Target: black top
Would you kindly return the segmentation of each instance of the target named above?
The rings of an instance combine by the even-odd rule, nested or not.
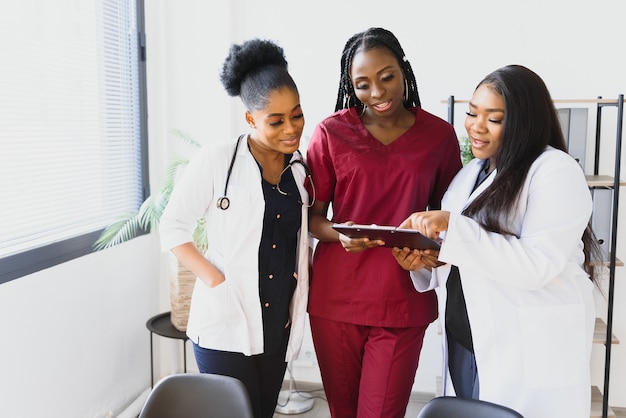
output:
[[[446,284],[447,294],[445,313],[445,322],[447,338],[451,338],[473,353],[474,351],[471,329],[467,313],[466,303],[463,292],[460,274],[459,270],[457,266],[452,265]],[[487,171],[489,167],[489,160],[485,160],[483,167],[480,171],[475,185],[474,190],[491,174]]]
[[[301,211],[300,196],[292,171],[287,169],[280,180],[280,190],[287,195],[281,194],[275,186],[263,179],[262,184],[265,201],[265,210],[261,240],[259,248],[259,293],[263,316],[264,346],[264,353],[271,353],[281,348],[281,342],[286,342],[290,327],[285,328],[289,320],[289,307],[297,282],[297,252],[298,232],[300,228],[302,215]],[[286,155],[286,163],[291,159],[291,155]]]

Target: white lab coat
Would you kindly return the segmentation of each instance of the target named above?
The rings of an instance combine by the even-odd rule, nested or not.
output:
[[[188,323],[186,332],[190,339],[202,347],[251,355],[263,353],[263,331],[261,305],[259,298],[259,286],[258,250],[261,238],[265,205],[259,167],[250,152],[245,137],[240,142],[228,185],[227,195],[231,205],[226,211],[216,207],[216,200],[223,196],[227,175],[235,147],[234,143],[203,147],[187,166],[177,182],[169,203],[161,218],[159,227],[162,249],[168,250],[190,241],[198,219],[205,215],[207,224],[208,249],[205,255],[225,276],[225,282],[211,289],[197,278],[193,292]],[[303,338],[309,285],[309,242],[307,208],[302,206],[302,221],[298,237],[297,260],[297,286],[290,306],[291,332],[285,361],[297,358]],[[304,187],[305,172],[300,164],[295,164],[292,171],[303,202],[308,202],[308,194]]]
[[[434,270],[431,276],[426,270],[411,273],[415,287],[421,291],[438,287],[440,316],[443,329],[444,369],[444,394],[454,394],[447,369],[447,349],[444,317],[446,300],[446,281],[452,264],[458,266],[467,307],[477,364],[481,399],[509,406],[529,418],[555,417],[588,418],[590,411],[590,359],[595,315],[592,292],[593,286],[582,266],[584,258],[581,237],[590,217],[592,206],[590,193],[580,166],[566,153],[549,147],[531,166],[509,227],[517,236],[506,236],[485,231],[473,220],[459,213],[494,180],[495,172],[472,194],[472,190],[483,161],[475,159],[460,171],[451,184],[442,201],[442,208],[451,212],[449,228],[444,237],[439,259],[447,264]]]

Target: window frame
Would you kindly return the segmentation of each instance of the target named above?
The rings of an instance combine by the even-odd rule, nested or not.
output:
[[[93,245],[104,229],[100,229],[82,235],[10,255],[0,259],[0,284],[5,283],[72,260],[94,252]],[[144,0],[135,0],[137,9],[138,65],[140,132],[141,186],[144,200],[150,195],[148,149],[147,90],[146,61],[145,12]]]

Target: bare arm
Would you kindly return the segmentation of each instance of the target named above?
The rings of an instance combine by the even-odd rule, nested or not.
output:
[[[314,237],[323,242],[335,242],[339,240],[339,233],[331,227],[332,222],[327,219],[327,215],[329,206],[328,202],[315,201],[313,205],[309,210],[309,230]]]
[[[224,275],[209,261],[203,255],[192,242],[189,242],[176,247],[171,250],[178,260],[200,279],[209,287],[215,287],[225,281]]]

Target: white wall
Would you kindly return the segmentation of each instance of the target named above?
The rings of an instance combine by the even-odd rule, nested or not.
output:
[[[450,94],[467,99],[478,81],[489,71],[509,63],[523,63],[541,74],[556,98],[612,98],[626,92],[624,32],[620,0],[585,2],[561,0],[546,1],[474,0],[376,2],[372,0],[296,2],[286,0],[213,2],[202,0],[146,0],[148,43],[148,71],[151,180],[155,189],[171,156],[188,150],[177,146],[169,133],[172,128],[186,129],[202,142],[233,139],[244,126],[240,104],[224,94],[216,74],[231,42],[254,37],[273,38],[283,46],[301,94],[306,117],[305,135],[310,135],[315,123],[333,110],[339,73],[339,57],[347,37],[370,26],[384,26],[399,37],[416,74],[424,108],[445,118],[447,108],[440,102]],[[113,249],[91,255],[0,285],[0,416],[23,418],[43,417],[76,418],[114,416],[150,386],[149,341],[145,323],[150,316],[168,309],[168,258],[161,254],[155,237],[145,236]],[[610,404],[626,408],[626,286],[623,267],[618,269],[614,331],[623,343],[613,347]],[[434,379],[439,370],[439,341],[434,326],[427,336],[415,389],[434,392]],[[156,337],[157,377],[181,370],[179,342]],[[592,367],[595,384],[602,386],[603,346],[596,346]],[[294,373],[304,380],[317,378],[316,369],[302,359],[296,363]],[[623,232],[626,222],[621,204],[618,258],[626,259]],[[189,369],[194,370],[193,356],[188,352]],[[611,150],[602,159],[610,166]],[[307,338],[304,350],[312,346]],[[612,124],[604,130],[615,132]]]
[[[149,45],[153,55],[157,36],[160,59],[158,68],[151,63],[149,76],[159,81],[161,87],[150,91],[153,101],[166,104],[157,110],[158,132],[151,131],[153,137],[173,128],[187,129],[202,140],[215,141],[232,140],[245,128],[242,109],[237,99],[230,99],[222,90],[217,75],[230,43],[256,37],[273,39],[284,47],[290,69],[299,87],[306,120],[305,143],[317,122],[333,110],[337,92],[340,54],[348,37],[371,26],[381,26],[393,31],[400,40],[415,72],[424,108],[444,118],[448,109],[440,102],[452,94],[461,99],[469,98],[475,86],[484,75],[501,66],[513,63],[526,65],[543,76],[555,99],[613,97],[626,92],[626,57],[621,43],[626,41],[619,10],[620,0],[589,2],[560,0],[548,2],[535,0],[523,2],[484,0],[473,1],[457,0],[434,2],[398,1],[385,3],[369,0],[340,2],[327,0],[311,2],[237,0],[221,5],[199,0],[147,0]],[[414,390],[434,392],[440,365],[439,337],[435,325],[429,329]],[[626,373],[617,372],[626,370],[626,346],[613,346],[611,405],[626,406]],[[626,292],[624,272],[618,270],[617,304],[614,327],[616,334],[626,341]],[[319,372],[306,355],[313,349],[308,335],[301,358],[294,363],[294,374],[299,380],[319,381]],[[592,369],[595,384],[602,387],[604,348],[600,345],[595,348]],[[614,141],[615,127],[612,109],[607,109],[603,129],[606,143]],[[613,147],[603,151],[603,174],[612,174]],[[459,105],[456,116],[458,133],[462,135],[463,106]],[[626,258],[621,239],[618,243],[618,257]],[[600,313],[604,317],[603,298],[598,298]]]
[[[2,336],[0,347],[0,416],[20,418],[49,417],[106,417],[108,413],[117,413],[150,385],[149,334],[145,326],[146,320],[157,312],[159,270],[159,261],[153,257],[153,241],[149,235],[112,249],[91,255],[0,285],[0,332]]]

